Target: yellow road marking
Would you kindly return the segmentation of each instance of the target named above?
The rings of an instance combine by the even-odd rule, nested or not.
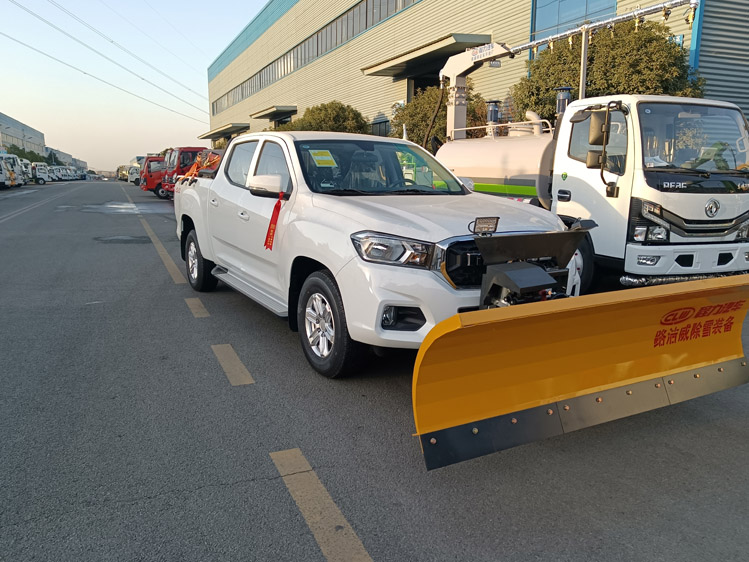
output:
[[[290,449],[283,451],[275,452],[270,455],[326,559],[330,562],[372,562],[362,543],[337,506],[299,449]]]
[[[199,298],[185,298],[185,301],[195,318],[203,318],[211,316]]]
[[[132,199],[126,191],[124,187],[125,186],[120,186],[128,201],[132,204],[134,203]]]
[[[143,226],[156,249],[156,250],[175,284],[186,284],[187,282],[181,271],[174,262],[161,242],[145,219],[141,218],[139,219]]]
[[[232,386],[254,384],[254,380],[230,344],[221,344],[219,345],[211,345],[212,349]]]

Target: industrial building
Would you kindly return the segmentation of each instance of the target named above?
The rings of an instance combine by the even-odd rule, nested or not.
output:
[[[211,130],[199,138],[215,140],[249,130],[257,131],[273,127],[302,115],[307,107],[335,100],[354,106],[370,121],[373,134],[387,134],[394,104],[408,103],[417,88],[438,84],[438,72],[450,55],[491,42],[519,45],[565,31],[588,21],[597,21],[656,3],[639,0],[583,0],[576,2],[561,0],[357,0],[270,0],[244,30],[235,38],[208,68]],[[749,94],[744,82],[749,73],[749,45],[743,38],[749,30],[749,0],[705,0],[699,6],[691,30],[684,19],[689,6],[675,7],[667,22],[674,38],[687,51],[691,65],[707,79],[706,95],[710,98],[732,101],[749,113]],[[500,68],[483,67],[471,75],[476,90],[486,99],[506,99],[511,86],[527,73],[528,55],[502,60]],[[659,20],[659,14],[648,19]]]
[[[59,162],[64,165],[74,166],[76,169],[84,171],[88,169],[88,165],[86,161],[80,160],[65,152],[46,146],[44,133],[25,124],[7,115],[0,113],[0,152],[4,152],[13,145],[27,151],[32,151],[46,158],[53,152]]]
[[[45,154],[45,138],[43,133],[7,115],[0,113],[0,145],[6,149],[12,145],[18,146],[24,150],[34,151],[40,154]]]

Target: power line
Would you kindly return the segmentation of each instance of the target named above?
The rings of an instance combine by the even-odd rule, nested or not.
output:
[[[150,35],[141,30],[139,26],[105,2],[103,0],[99,0],[100,3],[106,7],[120,18],[128,23],[134,29],[154,43],[159,46],[165,51],[173,56],[191,69],[197,72],[201,72],[203,71],[195,67],[165,46]]]
[[[170,22],[168,18],[167,18],[162,14],[146,0],[143,0],[145,4],[149,6],[154,12],[158,15],[173,29],[185,39],[188,43],[194,47],[197,52],[199,52],[205,56],[205,53],[198,47],[186,36]]]
[[[206,97],[183,84],[174,78],[170,76],[140,57],[88,23],[78,16],[63,6],[53,0],[49,0],[47,1],[80,23],[129,55],[145,65],[151,68],[166,78],[181,86],[187,90],[208,101]]]
[[[206,122],[175,110],[134,93],[85,71],[34,47],[23,42],[1,31],[0,32],[1,35],[13,41],[68,67],[78,71],[99,81],[137,98],[174,113],[193,120],[207,125],[209,123]]]
[[[175,94],[161,87],[136,73],[129,68],[112,59],[55,25],[15,0],[7,0],[38,19],[72,39],[81,45],[104,58],[129,73],[163,92],[188,105],[196,109],[202,113],[208,113],[205,109],[199,107],[181,98]]]

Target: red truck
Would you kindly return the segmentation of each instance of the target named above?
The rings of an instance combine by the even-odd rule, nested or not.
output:
[[[165,157],[165,172],[163,182],[164,189],[168,192],[169,196],[173,196],[175,184],[178,177],[184,175],[191,167],[195,161],[198,154],[207,149],[204,147],[178,147],[170,150]]]
[[[158,197],[162,199],[168,198],[170,193],[166,191],[163,183],[163,179],[165,172],[165,158],[160,156],[148,156],[145,160],[141,169],[140,182],[140,188],[145,191],[152,191]]]

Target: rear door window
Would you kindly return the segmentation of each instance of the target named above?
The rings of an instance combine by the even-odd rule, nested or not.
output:
[[[245,188],[247,183],[247,179],[254,154],[257,148],[258,140],[237,144],[231,152],[226,169],[226,174],[229,181],[233,184]]]

